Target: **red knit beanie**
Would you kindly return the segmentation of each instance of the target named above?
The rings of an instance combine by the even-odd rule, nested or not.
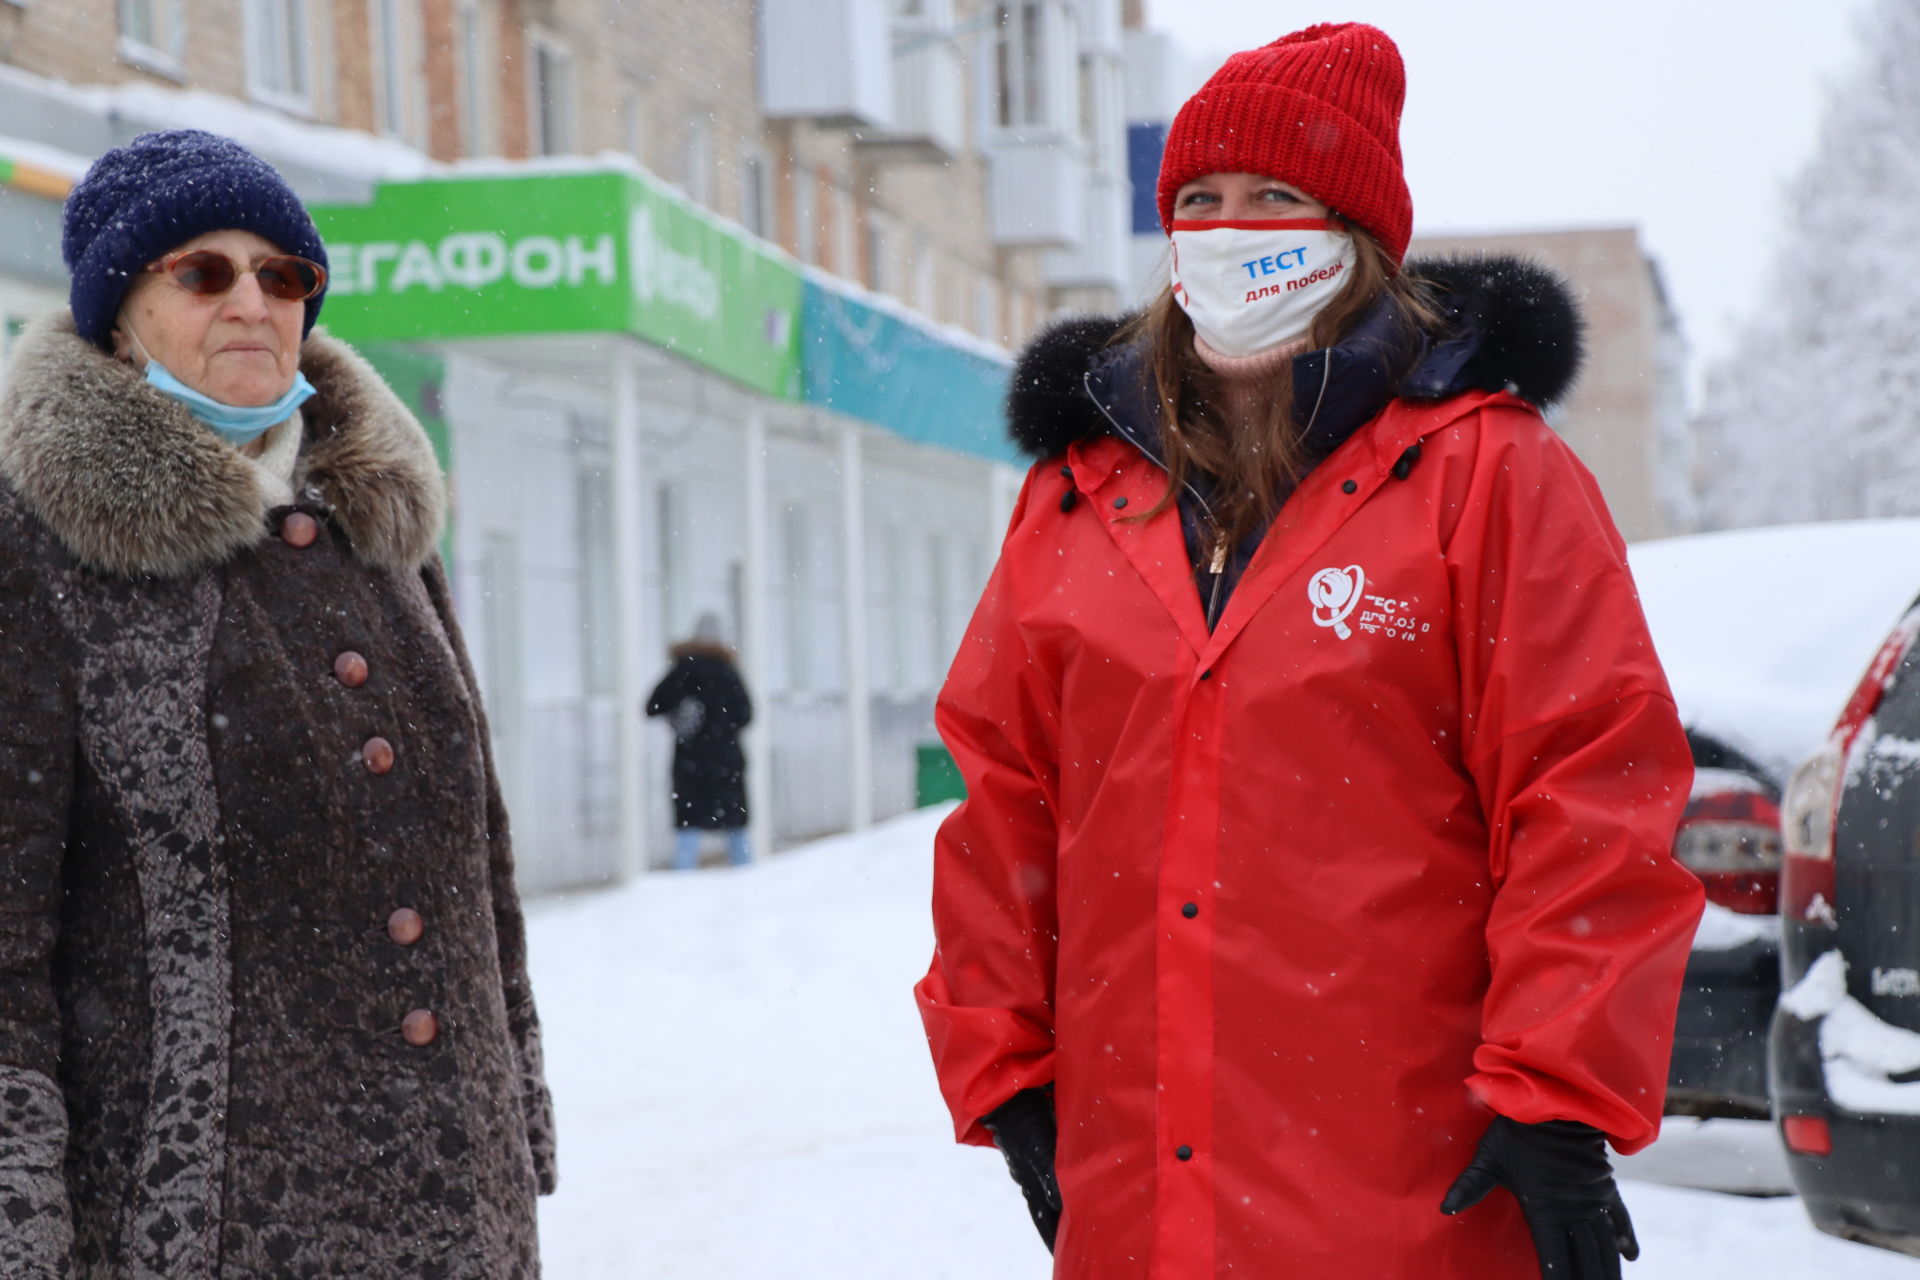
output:
[[[1411,233],[1412,209],[1399,150],[1398,125],[1405,94],[1404,67],[1397,47],[1383,31],[1362,23],[1314,25],[1263,47],[1233,55],[1181,109],[1169,130],[1158,181],[1158,202],[1163,229],[1171,233],[1176,192],[1190,180],[1213,173],[1253,172],[1294,185],[1369,232],[1397,264],[1404,256]]]

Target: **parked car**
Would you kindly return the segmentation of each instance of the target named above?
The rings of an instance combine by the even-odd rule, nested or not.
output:
[[[1744,753],[1698,728],[1687,731],[1695,766],[1695,781],[1675,839],[1674,856],[1704,881],[1708,902],[1688,963],[1678,1009],[1665,1110],[1668,1114],[1753,1119],[1769,1117],[1766,1052],[1769,1024],[1780,992],[1778,886],[1781,853],[1779,787],[1764,767]]]
[[[1826,744],[1795,771],[1784,801],[1785,858],[1781,881],[1783,995],[1770,1032],[1771,1088],[1791,1177],[1817,1227],[1833,1234],[1920,1256],[1920,828],[1920,601],[1887,638],[1841,713]]]
[[[1679,1006],[1667,1105],[1670,1114],[1767,1118],[1767,1032],[1780,991],[1778,899],[1782,850],[1777,825],[1781,781],[1825,739],[1835,714],[1885,633],[1920,585],[1920,566],[1903,575],[1890,567],[1920,565],[1920,519],[1840,522],[1693,535],[1635,544],[1629,554],[1653,637],[1690,736],[1696,780],[1676,839],[1675,855],[1706,882],[1709,902],[1695,941]]]

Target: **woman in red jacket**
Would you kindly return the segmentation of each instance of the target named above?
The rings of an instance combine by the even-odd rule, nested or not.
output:
[[[1657,1134],[1674,1007],[1702,892],[1669,852],[1690,779],[1690,755],[1597,486],[1535,408],[1564,393],[1579,363],[1580,319],[1555,276],[1512,259],[1401,265],[1412,222],[1396,137],[1405,81],[1396,47],[1374,27],[1318,26],[1230,59],[1172,124],[1158,190],[1173,253],[1172,286],[1129,323],[1068,322],[1039,337],[1019,362],[1009,403],[1013,436],[1035,460],[999,561],[941,694],[937,722],[967,781],[968,800],[942,826],[936,849],[936,957],[916,993],[960,1140],[1000,1145],[1065,1278],[1612,1278],[1637,1248],[1604,1151],[1640,1148]]]

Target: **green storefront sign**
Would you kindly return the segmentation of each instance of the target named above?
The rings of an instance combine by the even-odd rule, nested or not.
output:
[[[332,331],[354,342],[580,333],[634,334],[769,395],[797,399],[800,394],[799,335],[802,282],[795,268],[748,237],[707,219],[684,202],[633,173],[602,171],[383,182],[369,204],[313,206],[334,269],[324,315]]]

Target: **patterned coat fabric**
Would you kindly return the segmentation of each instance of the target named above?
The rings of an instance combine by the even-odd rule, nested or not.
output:
[[[504,810],[488,754],[485,721],[434,548],[445,508],[441,480],[424,433],[368,365],[322,333],[306,341],[301,365],[320,393],[307,407],[294,506],[266,513],[249,467],[182,409],[76,335],[64,317],[24,337],[0,415],[0,777],[0,1205],[0,1273],[12,1278],[331,1276],[495,1280],[537,1276],[534,1200],[555,1183],[553,1135]],[[284,534],[296,512],[317,522],[316,539]]]

